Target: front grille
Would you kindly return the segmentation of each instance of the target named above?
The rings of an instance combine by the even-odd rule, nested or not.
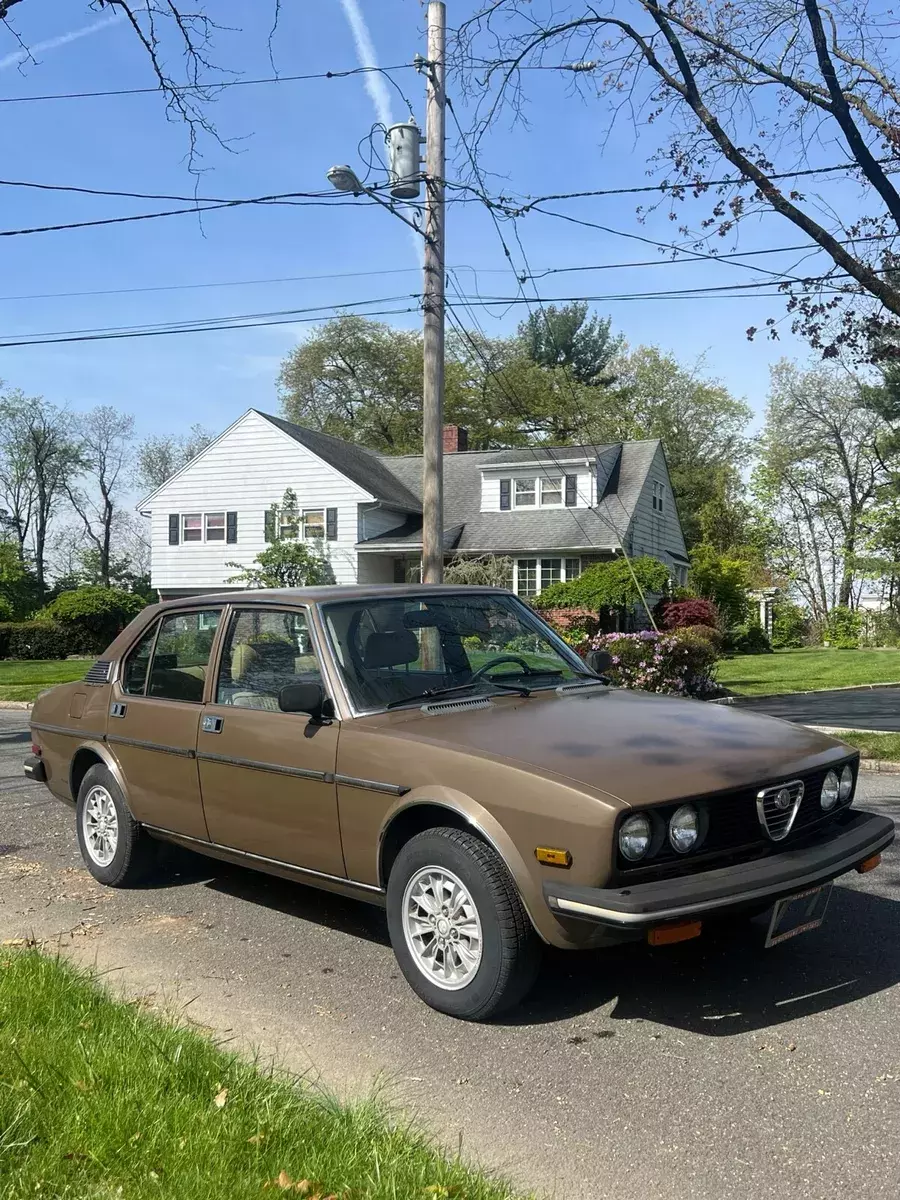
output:
[[[692,797],[644,811],[651,815],[657,828],[657,847],[651,858],[633,864],[617,854],[616,871],[631,880],[649,880],[690,873],[756,857],[782,849],[814,833],[847,808],[846,802],[826,814],[820,807],[820,794],[828,769],[842,770],[842,762],[813,772],[800,773],[784,781]],[[679,806],[689,802],[698,809],[704,834],[700,849],[681,856],[670,846],[666,833],[669,819]],[[790,803],[787,809],[779,808],[776,801],[782,789],[789,791]],[[858,758],[848,760],[857,781]]]
[[[88,684],[98,686],[108,683],[111,663],[103,660],[99,660],[93,664],[84,677],[84,681]]]

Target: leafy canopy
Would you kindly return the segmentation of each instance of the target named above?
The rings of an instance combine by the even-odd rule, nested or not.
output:
[[[543,609],[581,608],[597,612],[604,609],[624,608],[641,603],[641,591],[647,596],[665,594],[670,584],[669,570],[658,560],[647,555],[627,561],[621,558],[596,564],[588,568],[575,580],[554,584],[542,591],[534,601],[536,607]],[[640,588],[635,585],[635,577]]]

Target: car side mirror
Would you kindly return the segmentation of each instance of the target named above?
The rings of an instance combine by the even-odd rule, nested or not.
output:
[[[332,701],[327,697],[321,684],[313,682],[286,684],[280,691],[278,697],[279,708],[282,712],[307,713],[314,722],[320,724],[333,719],[334,713]]]
[[[585,658],[585,663],[589,670],[590,670],[600,677],[613,666],[611,654],[605,650],[594,650],[588,652]]]

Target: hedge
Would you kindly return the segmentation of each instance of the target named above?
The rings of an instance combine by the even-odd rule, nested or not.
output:
[[[64,659],[72,655],[90,654],[95,652],[95,645],[89,644],[82,631],[74,629],[67,629],[54,623],[43,621],[14,622],[0,622],[0,659],[6,658],[32,660]]]

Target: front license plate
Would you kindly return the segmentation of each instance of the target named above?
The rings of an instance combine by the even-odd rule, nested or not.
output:
[[[832,890],[832,883],[821,887],[810,889],[782,899],[775,904],[769,927],[765,947],[771,947],[802,933],[818,928],[823,922]]]

